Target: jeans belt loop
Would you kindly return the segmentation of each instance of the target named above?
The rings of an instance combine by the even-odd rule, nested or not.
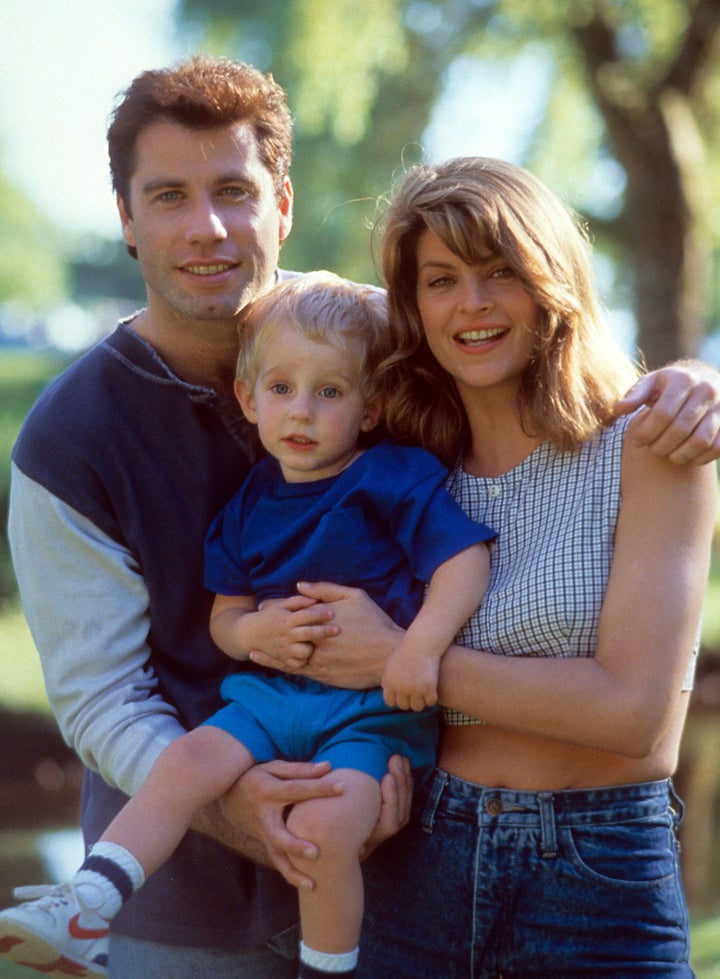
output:
[[[542,857],[550,859],[556,858],[558,854],[553,793],[547,792],[538,793],[540,820]]]
[[[683,820],[685,812],[685,805],[682,799],[677,793],[672,779],[667,780],[669,799],[669,804],[673,817],[676,830]]]
[[[424,832],[431,834],[434,830],[436,810],[443,792],[447,784],[449,775],[445,772],[441,772],[436,770],[428,797],[423,810],[421,825]]]

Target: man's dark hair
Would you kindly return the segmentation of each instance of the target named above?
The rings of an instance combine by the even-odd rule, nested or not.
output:
[[[292,144],[292,120],[284,91],[271,77],[244,63],[198,56],[170,68],[146,71],[139,75],[122,94],[113,111],[107,133],[112,184],[130,216],[129,185],[134,171],[137,138],[142,129],[155,122],[168,121],[199,130],[245,122],[253,128],[261,160],[272,176],[278,198],[282,195],[283,182],[290,168]]]

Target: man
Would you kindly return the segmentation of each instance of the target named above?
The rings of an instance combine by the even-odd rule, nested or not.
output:
[[[274,82],[248,66],[200,57],[170,70],[145,72],[134,80],[116,109],[108,133],[111,169],[125,242],[147,281],[147,306],[71,367],[43,396],[28,417],[14,452],[10,536],[22,601],[43,663],[49,698],[65,737],[87,766],[81,817],[87,844],[93,843],[143,779],[164,746],[217,710],[220,679],[232,665],[214,646],[207,632],[211,598],[202,586],[203,541],[208,524],[242,482],[259,449],[232,396],[237,316],[243,306],[275,281],[280,248],[292,224],[291,123],[283,92]],[[294,886],[312,886],[292,865],[292,858],[312,846],[289,835],[282,816],[293,801],[342,790],[323,766],[274,763],[253,768],[224,802],[198,815],[197,828],[114,920],[109,965],[111,976],[133,979],[155,976],[271,979],[294,976],[296,896],[275,872],[228,851],[226,847],[274,863]],[[665,453],[689,441],[691,455],[719,454],[717,391],[687,370],[646,382],[640,397],[659,400],[648,416],[648,435]],[[406,819],[409,794],[406,768],[396,759],[383,785],[384,806],[377,838],[388,835]],[[358,663],[366,631],[352,626],[365,612],[356,595],[331,609]],[[334,635],[338,631],[331,621],[308,634],[310,642]]]
[[[238,487],[258,453],[255,441],[231,393],[237,345],[235,317],[248,301],[274,283],[280,247],[292,222],[291,120],[281,88],[248,66],[197,59],[172,71],[143,73],[130,87],[116,110],[108,133],[111,165],[124,238],[147,283],[148,306],[79,362],[45,394],[27,422],[15,452],[11,533],[18,580],[44,666],[50,698],[64,734],[87,766],[82,821],[88,843],[94,841],[128,795],[135,792],[164,745],[219,707],[218,684],[232,663],[214,647],[207,630],[211,600],[202,585],[203,539],[210,520]],[[267,943],[297,922],[296,895],[276,873],[235,857],[205,836],[191,834],[175,856],[117,920],[117,943],[109,955],[112,974],[125,977],[171,974],[175,956],[164,957],[164,946],[212,948],[215,953],[207,969],[200,953],[180,952],[184,976],[221,975],[223,959],[230,977],[295,975],[295,967],[267,948]],[[336,791],[314,766],[281,769],[306,780],[287,783],[284,804],[304,796]],[[203,813],[198,825],[226,843],[234,843],[219,811]]]

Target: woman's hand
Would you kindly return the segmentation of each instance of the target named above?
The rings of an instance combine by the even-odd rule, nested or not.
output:
[[[684,361],[666,367],[642,377],[616,405],[616,414],[626,414],[645,404],[646,410],[632,427],[632,438],[637,445],[649,447],[655,456],[666,456],[672,463],[701,465],[716,460],[720,455],[720,373],[708,365],[697,361]]]
[[[306,666],[296,672],[324,683],[348,689],[364,689],[380,686],[388,658],[401,640],[404,632],[360,589],[322,582],[318,583],[299,583],[297,587],[300,593],[320,603],[332,615],[331,624],[336,627],[337,635],[331,635],[331,630],[326,627],[324,637],[315,640],[313,653]],[[252,650],[250,657],[256,664],[273,667],[273,662],[264,651]]]

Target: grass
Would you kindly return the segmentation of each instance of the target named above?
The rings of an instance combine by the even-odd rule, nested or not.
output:
[[[0,616],[0,646],[4,651],[3,659],[7,668],[3,670],[0,679],[0,705],[14,709],[49,712],[40,665],[28,627],[19,605],[13,605]]]
[[[0,389],[2,396],[0,407],[0,461],[5,471],[9,457],[10,449],[28,409],[49,379],[55,376],[68,363],[68,359],[52,352],[36,351],[9,351],[2,349],[0,353]]]
[[[703,629],[702,640],[705,648],[720,649],[720,517],[716,525],[716,545],[714,549],[710,575],[707,588],[703,620]]]
[[[699,918],[691,922],[692,964],[698,979],[720,979],[720,916]]]

